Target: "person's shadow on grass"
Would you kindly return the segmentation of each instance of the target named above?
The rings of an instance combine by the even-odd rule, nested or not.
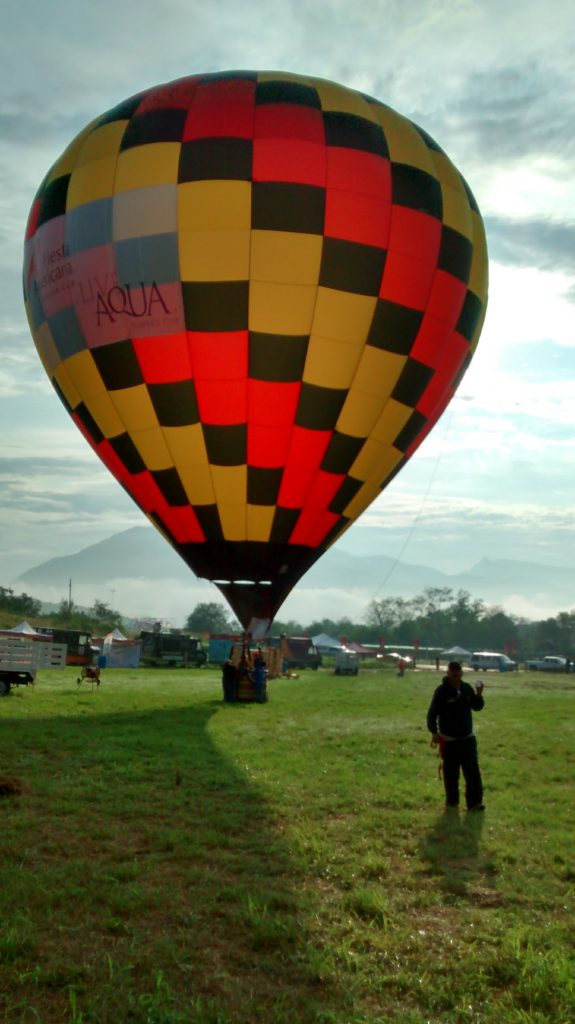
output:
[[[437,876],[444,892],[451,897],[465,897],[477,902],[492,904],[500,901],[493,884],[495,869],[482,849],[481,840],[485,817],[483,812],[461,812],[450,807],[442,813],[422,839],[420,849],[422,859],[426,864],[426,873]]]

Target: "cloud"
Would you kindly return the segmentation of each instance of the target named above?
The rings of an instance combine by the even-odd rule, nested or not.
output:
[[[508,266],[525,267],[535,267],[547,271],[563,271],[568,274],[575,275],[575,221],[570,223],[536,218],[522,220],[491,216],[484,219],[491,253],[498,262]]]
[[[490,282],[487,314],[481,338],[470,367],[464,379],[464,388],[468,390],[470,380],[476,385],[480,374],[485,377],[483,390],[486,398],[496,383],[503,355],[508,347],[551,341],[555,344],[572,349],[575,335],[575,310],[564,294],[571,284],[571,277],[560,272],[552,273],[529,267],[505,266],[492,260],[490,268]]]
[[[42,368],[34,345],[30,337],[26,337],[20,328],[9,324],[0,324],[0,335],[2,339],[2,355],[0,365],[0,396],[4,403],[6,399],[29,395],[34,392],[48,396],[54,401],[52,388]],[[0,412],[0,425],[6,412],[5,406]]]
[[[474,139],[477,155],[484,159],[494,159],[498,162],[524,160],[529,157],[539,158],[546,155],[568,158],[575,152],[575,142],[571,128],[573,120],[574,104],[571,94],[570,77],[563,69],[526,58],[506,66],[471,72],[467,77],[459,102],[451,108],[454,126],[465,127],[467,136]]]
[[[3,147],[18,147],[25,151],[31,148],[53,147],[56,139],[61,138],[67,142],[75,135],[82,126],[77,116],[72,117],[44,108],[35,108],[36,97],[32,94],[22,93],[13,97],[11,103],[13,110],[0,112],[0,135]]]
[[[491,529],[495,526],[515,531],[527,531],[539,522],[548,530],[572,530],[575,534],[575,524],[569,509],[542,509],[538,501],[510,501],[503,490],[497,503],[485,500],[479,494],[476,498],[452,495],[448,497],[430,495],[419,506],[414,500],[415,495],[408,493],[384,496],[362,515],[360,524],[363,529],[386,528],[404,528],[412,523],[414,518],[424,511],[424,519],[421,523],[422,527],[434,533],[446,529],[456,533],[461,532],[461,524],[465,523],[464,530]]]

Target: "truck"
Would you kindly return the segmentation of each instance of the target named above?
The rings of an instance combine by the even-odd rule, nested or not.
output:
[[[310,637],[289,637],[284,635],[279,638],[279,648],[282,655],[282,672],[288,672],[297,669],[308,669],[317,670],[322,664],[322,657],[317,648]]]
[[[207,655],[201,640],[178,631],[145,631],[140,632],[141,649],[140,662],[141,666],[160,667],[179,667],[184,668],[199,667],[207,662]]]
[[[88,666],[93,664],[97,659],[99,651],[93,642],[91,633],[85,630],[72,629],[48,626],[50,627],[38,627],[37,632],[43,634],[55,644],[65,644],[67,649],[66,664],[74,666]]]
[[[38,669],[43,668],[61,668],[66,666],[66,644],[55,644],[50,641],[27,636],[17,636],[6,633],[0,633],[0,696],[7,696],[12,686],[27,685],[35,681]]]
[[[539,658],[525,660],[525,669],[532,670],[552,672],[565,672],[567,669],[567,659],[560,656],[547,655]]]

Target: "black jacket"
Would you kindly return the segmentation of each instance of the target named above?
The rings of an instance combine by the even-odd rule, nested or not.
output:
[[[483,696],[477,694],[471,685],[462,681],[460,690],[455,689],[445,676],[442,683],[435,691],[427,715],[427,727],[431,733],[439,733],[444,736],[454,738],[462,738],[470,735],[473,731],[472,710],[480,711],[484,706]]]

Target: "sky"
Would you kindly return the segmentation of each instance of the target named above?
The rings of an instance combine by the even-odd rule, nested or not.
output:
[[[575,567],[575,131],[575,51],[572,0],[353,0],[292,0],[280,5],[270,0],[159,0],[17,2],[5,0],[1,41],[0,156],[0,585],[11,586],[22,571],[57,555],[67,555],[147,520],[90,450],[56,396],[39,361],[26,321],[21,290],[22,243],[29,209],[43,175],[77,132],[91,119],[142,89],[185,75],[229,69],[274,69],[328,78],[376,97],[416,122],[435,138],[469,182],[485,221],[490,259],[489,307],[477,352],[450,406],[411,461],[338,544],[349,553],[382,555],[455,573],[486,557]],[[336,610],[346,616],[345,595],[340,593]],[[159,580],[154,599],[161,606],[164,592]],[[293,614],[297,604],[290,597],[283,610]],[[125,614],[141,614],[145,609],[132,607]]]

